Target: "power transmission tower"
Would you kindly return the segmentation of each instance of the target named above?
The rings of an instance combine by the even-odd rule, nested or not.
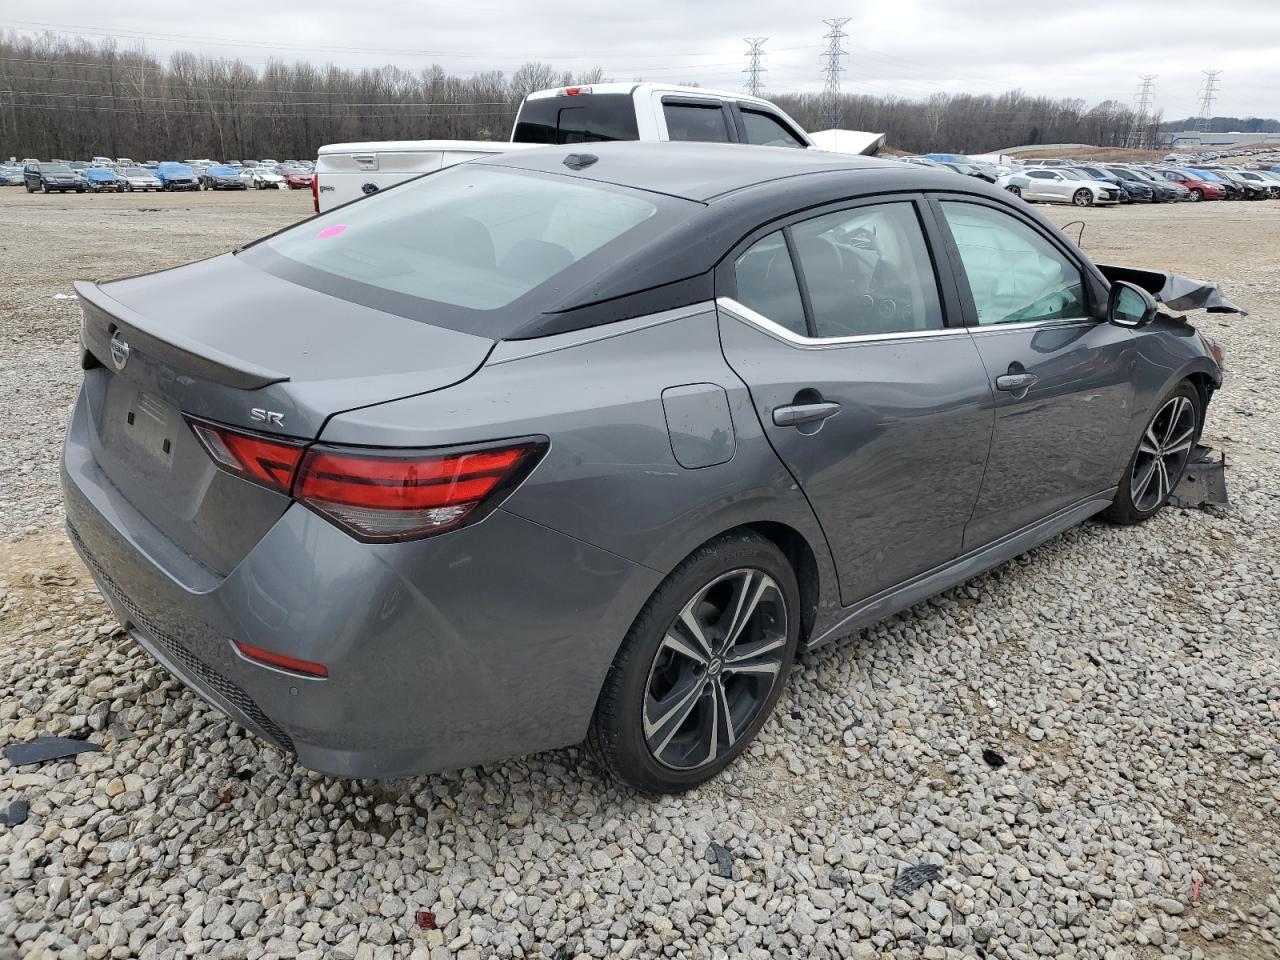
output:
[[[1212,115],[1212,105],[1218,91],[1219,81],[1218,79],[1224,71],[1220,70],[1206,70],[1201,73],[1206,77],[1201,89],[1201,96],[1199,108],[1197,115],[1197,127],[1200,132],[1208,133]]]
[[[825,78],[821,111],[821,118],[824,129],[837,129],[841,121],[841,107],[840,74],[844,72],[843,59],[847,54],[842,47],[842,41],[848,36],[842,28],[852,19],[846,17],[822,20],[829,30],[823,37],[828,43],[820,57],[826,62],[823,71]]]
[[[1149,115],[1153,97],[1153,82],[1159,75],[1140,75],[1141,84],[1135,96],[1135,108],[1133,124],[1127,142],[1128,147],[1138,149],[1148,146],[1148,137]]]
[[[763,52],[762,48],[768,37],[743,38],[749,48],[747,52],[747,65],[743,71],[747,76],[745,87],[750,96],[760,97],[763,91],[762,76],[767,70],[762,64]]]

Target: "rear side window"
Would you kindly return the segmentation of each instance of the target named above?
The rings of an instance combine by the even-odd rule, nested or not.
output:
[[[811,305],[815,337],[848,337],[942,329],[944,325],[931,259],[912,203],[900,202],[859,207],[822,216],[792,226],[792,235]]]
[[[634,102],[630,94],[580,94],[575,96],[542,97],[525,101],[521,107],[512,138],[514,142],[549,144],[566,144],[621,140],[630,141],[639,139]]]
[[[732,142],[725,111],[719,104],[664,103],[663,108],[668,130],[668,137],[672,141],[720,142]]]
[[[977,313],[978,323],[984,325],[1084,317],[1088,313],[1081,274],[1078,267],[1047,240],[1031,228],[1010,215],[981,205],[948,201],[941,204],[961,258]]]
[[[742,109],[741,114],[745,132],[746,142],[751,144],[803,148],[804,144],[776,118],[766,113],[754,110]]]
[[[735,261],[735,274],[738,302],[794,333],[803,336],[808,335],[803,305],[790,254],[782,231],[777,231],[757,241]]]

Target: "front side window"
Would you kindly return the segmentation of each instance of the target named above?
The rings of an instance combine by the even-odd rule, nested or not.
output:
[[[750,144],[802,148],[806,146],[781,122],[770,114],[754,110],[741,109],[741,115],[745,132],[746,142]]]
[[[980,325],[986,325],[1081,317],[1088,315],[1082,276],[1078,267],[1047,240],[1031,228],[1009,214],[977,204],[945,201],[941,204],[964,267]]]
[[[816,337],[845,337],[942,329],[944,325],[932,263],[913,205],[907,201],[860,207],[826,215],[793,225],[792,235],[811,306]]]
[[[668,136],[671,141],[720,142],[732,142],[724,109],[718,104],[699,105],[684,103],[664,103],[663,108],[668,130]]]
[[[782,231],[777,231],[757,241],[735,261],[735,274],[738,302],[796,334],[808,335],[803,305],[791,257]]]

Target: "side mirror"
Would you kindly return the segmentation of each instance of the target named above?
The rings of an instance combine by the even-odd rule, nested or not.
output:
[[[1139,328],[1148,324],[1155,318],[1158,308],[1156,300],[1145,290],[1131,283],[1123,281],[1114,281],[1111,285],[1107,313],[1108,321],[1119,326],[1131,328]]]

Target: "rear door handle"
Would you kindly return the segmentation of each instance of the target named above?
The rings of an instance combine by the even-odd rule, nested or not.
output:
[[[824,421],[840,412],[840,404],[833,402],[821,402],[808,404],[798,404],[773,408],[772,415],[773,422],[778,426],[795,426]]]
[[[1037,382],[1038,378],[1035,374],[1029,373],[999,375],[995,381],[996,388],[1003,391],[1016,392],[1026,390]]]

